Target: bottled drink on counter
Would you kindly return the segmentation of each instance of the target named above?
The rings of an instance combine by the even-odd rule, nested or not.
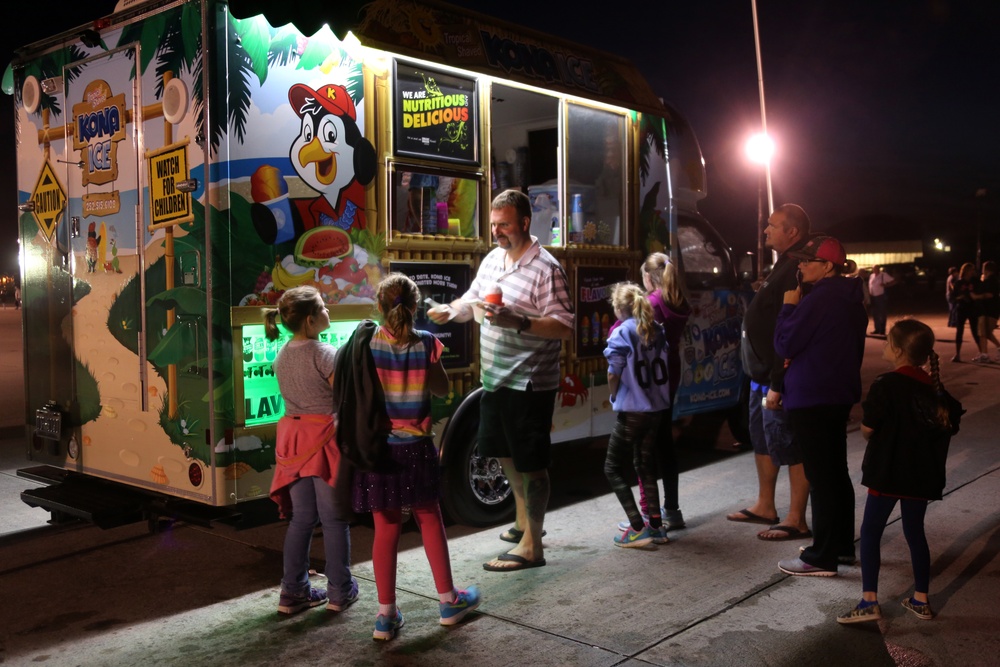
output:
[[[584,225],[584,214],[581,194],[572,194],[571,209],[572,231],[578,233],[583,231]]]
[[[422,208],[422,233],[427,234],[433,234],[437,233],[437,221],[438,215],[435,188],[422,188],[421,198]]]
[[[443,234],[448,234],[449,232],[448,203],[440,201],[436,203],[436,233]]]

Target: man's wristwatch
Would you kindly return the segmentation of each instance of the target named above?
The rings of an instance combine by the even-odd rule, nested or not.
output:
[[[518,326],[517,333],[522,333],[527,330],[531,328],[531,319],[526,315],[522,315],[521,324]]]

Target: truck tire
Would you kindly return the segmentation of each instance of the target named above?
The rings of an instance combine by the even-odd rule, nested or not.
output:
[[[514,515],[514,502],[512,490],[498,459],[490,457],[480,457],[478,453],[478,419],[466,419],[450,439],[450,446],[456,448],[448,458],[443,474],[443,489],[442,500],[445,511],[451,520],[459,524],[476,527],[495,525],[512,519]]]

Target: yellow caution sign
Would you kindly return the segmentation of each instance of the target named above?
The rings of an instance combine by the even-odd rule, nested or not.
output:
[[[190,192],[182,192],[177,189],[177,183],[187,180],[189,176],[186,155],[187,141],[147,152],[150,184],[150,230],[193,220],[192,199]]]
[[[66,205],[66,193],[50,164],[46,161],[41,171],[35,187],[31,195],[31,200],[34,205],[32,212],[45,238],[51,240],[57,224]]]

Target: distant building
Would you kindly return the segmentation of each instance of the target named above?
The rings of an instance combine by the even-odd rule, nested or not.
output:
[[[923,257],[923,242],[919,239],[911,240],[843,242],[848,258],[854,260],[859,267],[867,268],[876,265],[912,264]]]

